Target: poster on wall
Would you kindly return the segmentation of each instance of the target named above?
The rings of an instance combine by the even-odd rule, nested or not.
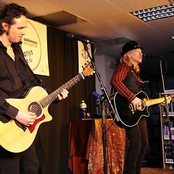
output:
[[[79,64],[78,69],[79,67],[78,71],[79,73],[83,71],[83,67],[85,67],[85,64],[89,64],[87,63],[91,61],[89,57],[88,56],[87,52],[84,47],[83,43],[80,41],[78,41],[78,60]],[[87,45],[90,56],[91,57],[92,57],[91,52],[91,45],[89,42]]]
[[[25,34],[22,39],[22,47],[24,54],[25,58],[27,61],[30,67],[33,71],[35,74],[49,76],[49,66],[48,61],[47,42],[47,29],[46,25],[44,25],[38,22],[33,21],[29,19],[27,19],[27,27],[25,30],[26,33]]]

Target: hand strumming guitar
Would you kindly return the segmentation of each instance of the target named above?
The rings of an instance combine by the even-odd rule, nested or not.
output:
[[[35,113],[26,111],[18,111],[18,113],[15,119],[19,122],[26,126],[29,126],[33,124],[37,117],[37,115]]]
[[[133,104],[134,111],[138,109],[141,105],[142,102],[141,99],[140,100],[137,96],[131,103]]]

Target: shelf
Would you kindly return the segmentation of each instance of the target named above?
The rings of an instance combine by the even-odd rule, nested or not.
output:
[[[168,158],[170,159],[166,158],[166,162],[165,160],[166,164],[174,164],[174,163],[173,159]]]
[[[161,106],[160,109],[161,127],[161,137],[162,143],[163,161],[163,168],[173,169],[174,160],[173,158],[172,151],[174,136],[174,103],[169,103],[168,105],[169,117],[166,116],[166,111],[165,106]],[[174,91],[174,90],[166,90],[166,95],[170,94],[171,91]],[[172,141],[170,141],[170,132],[172,136]]]
[[[174,115],[169,113],[169,117],[174,117]],[[164,119],[166,116],[166,114],[163,114]]]
[[[167,141],[171,139],[169,137],[165,137],[164,135],[164,140]],[[172,142],[174,139],[174,135],[172,135]]]
[[[167,159],[165,160],[170,160],[170,161],[166,161],[166,164],[174,164],[174,162],[171,161],[173,159]]]

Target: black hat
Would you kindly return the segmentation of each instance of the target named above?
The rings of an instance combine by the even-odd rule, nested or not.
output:
[[[122,51],[121,56],[122,56],[128,52],[128,51],[139,48],[142,49],[144,48],[140,46],[137,42],[133,41],[130,41],[128,42],[122,47]]]

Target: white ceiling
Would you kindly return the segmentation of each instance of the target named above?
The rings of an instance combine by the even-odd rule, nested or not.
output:
[[[97,48],[96,55],[102,54],[118,58],[120,57],[121,49],[126,39],[135,40],[144,47],[144,52],[152,56],[165,56],[170,57],[171,60],[174,55],[174,41],[170,38],[174,33],[174,17],[167,18],[148,22],[144,22],[129,14],[129,12],[160,6],[169,4],[169,0],[132,0],[128,1],[122,0],[30,0],[26,1],[22,0],[0,0],[0,7],[4,6],[5,4],[13,2],[26,7],[30,13],[32,18],[45,24],[53,26],[70,33],[76,34],[84,37],[91,40],[96,44]]]

